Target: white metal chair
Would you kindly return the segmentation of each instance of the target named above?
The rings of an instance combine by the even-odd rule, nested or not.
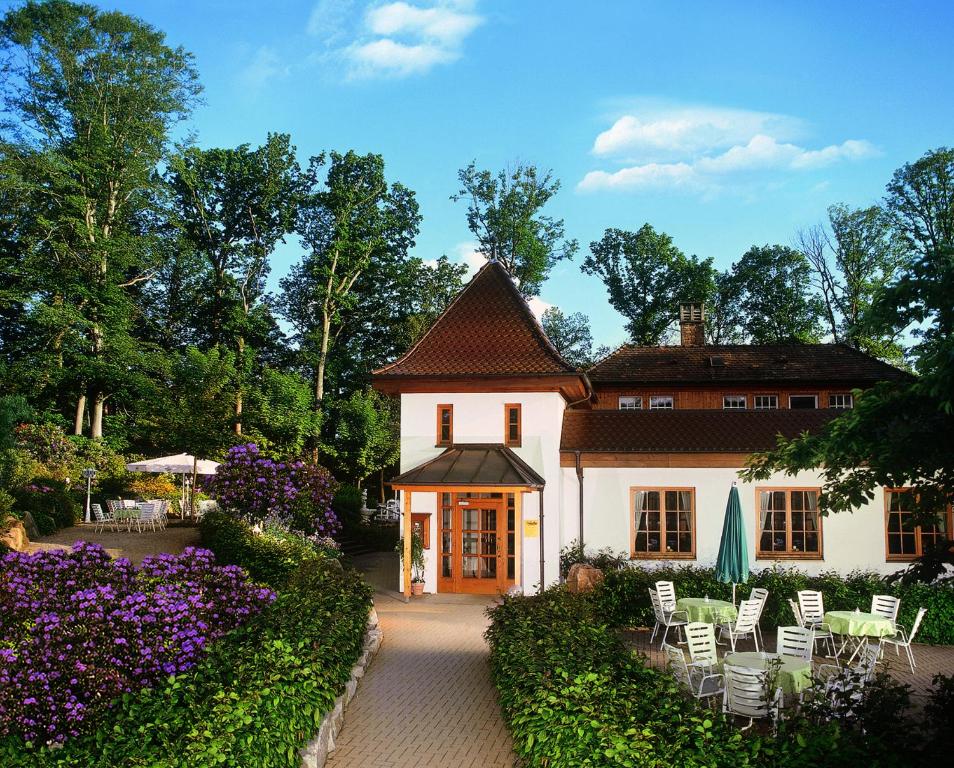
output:
[[[146,502],[139,505],[139,516],[134,519],[138,533],[149,527],[155,532],[158,522],[158,515],[157,504],[150,502]]]
[[[101,505],[94,502],[91,506],[91,511],[93,516],[94,526],[94,532],[100,532],[105,531],[107,527],[114,528],[115,522],[111,513],[104,513]]]
[[[674,583],[670,581],[656,581],[655,588],[659,596],[663,606],[668,611],[675,611],[677,607],[677,601]]]
[[[753,725],[755,719],[771,718],[774,724],[778,718],[782,693],[780,687],[769,691],[768,671],[729,666],[725,670],[725,689],[723,701],[723,711],[728,714],[749,718],[749,724],[741,730],[745,730]]]
[[[892,622],[892,626],[896,624],[897,616],[900,606],[900,600],[896,597],[889,595],[873,595],[871,603],[871,613],[887,618]]]
[[[780,626],[777,630],[777,636],[776,653],[798,657],[811,662],[813,657],[814,633],[812,629],[801,626]]]
[[[756,650],[759,651],[759,640],[757,632],[757,625],[761,607],[757,600],[741,600],[739,605],[738,614],[735,623],[727,622],[721,625],[720,630],[728,632],[730,645],[733,652],[735,651],[736,641],[741,638],[752,635]]]
[[[690,658],[690,665],[701,669],[710,672],[719,665],[714,625],[703,622],[692,622],[687,624],[685,629]]]
[[[912,673],[914,673],[916,665],[914,658],[913,651],[911,647],[927,609],[923,607],[919,609],[909,634],[907,634],[901,624],[895,623],[895,635],[881,638],[882,652],[884,643],[892,645],[896,648],[896,655],[900,656],[900,649],[904,647]]]
[[[664,643],[661,648],[665,652],[671,670],[678,681],[697,699],[709,698],[724,694],[724,676],[720,674],[707,674],[699,668],[690,668],[686,662],[685,655],[682,649]]]
[[[815,644],[824,639],[828,646],[830,655],[835,656],[834,643],[830,627],[824,621],[824,609],[823,596],[821,592],[812,590],[802,590],[797,593],[798,603],[798,611],[796,615],[796,623],[813,630]]]
[[[688,615],[685,611],[669,610],[664,609],[657,590],[649,589],[652,604],[655,618],[655,625],[649,642],[652,643],[660,627],[664,628],[661,644],[665,643],[668,632],[671,627],[677,627],[677,632],[681,632],[681,628],[688,624]]]
[[[764,645],[760,623],[769,595],[769,590],[762,588],[753,588],[750,593],[749,600],[754,600],[759,602],[759,609],[758,618],[756,624],[756,630],[758,634],[759,641]]]

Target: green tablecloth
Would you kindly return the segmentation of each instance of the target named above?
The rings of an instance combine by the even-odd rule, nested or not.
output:
[[[811,686],[812,680],[812,667],[811,662],[794,656],[753,652],[738,652],[726,654],[723,665],[763,670],[769,668],[769,664],[775,659],[781,659],[781,665],[778,670],[778,685],[782,690],[784,694],[798,694]]]
[[[686,611],[690,622],[702,622],[715,624],[733,621],[737,618],[737,609],[729,602],[711,599],[707,602],[702,598],[679,598],[677,602],[677,609]]]
[[[823,619],[824,623],[828,624],[833,633],[858,637],[881,637],[893,635],[895,631],[894,626],[890,619],[876,614],[854,611],[831,611],[825,613]]]

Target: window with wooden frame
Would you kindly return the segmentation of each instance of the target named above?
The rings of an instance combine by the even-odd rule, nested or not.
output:
[[[633,487],[631,491],[630,519],[631,529],[631,559],[695,559],[695,488],[659,488]]]
[[[656,395],[650,397],[650,409],[674,409],[674,397],[671,395]]]
[[[412,513],[412,525],[413,531],[421,537],[424,549],[430,549],[430,523],[431,515],[428,513]]]
[[[453,444],[453,405],[449,404],[439,404],[437,407],[437,446],[448,446]]]
[[[765,559],[823,559],[821,520],[817,507],[819,489],[815,488],[756,488],[757,557]]]
[[[642,397],[638,396],[620,396],[618,399],[618,406],[619,410],[638,410],[642,408]]]
[[[818,406],[818,396],[814,394],[800,395],[789,395],[789,409],[816,409]]]
[[[779,405],[778,400],[778,395],[772,394],[758,394],[753,396],[753,409],[778,409]]]
[[[914,498],[910,489],[900,488],[885,490],[886,561],[909,561],[935,549],[938,544],[948,539],[954,529],[954,520],[951,507],[938,513],[936,523],[915,525]]]
[[[723,395],[723,409],[728,410],[742,410],[747,408],[747,399],[746,395]]]
[[[829,395],[829,400],[828,407],[834,409],[851,409],[853,406],[853,396],[849,393],[833,393]]]
[[[505,412],[505,445],[509,447],[519,447],[522,443],[522,408],[521,404],[515,404],[511,403],[504,406]]]

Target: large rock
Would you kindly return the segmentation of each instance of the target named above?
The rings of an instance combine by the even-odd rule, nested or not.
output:
[[[23,517],[22,522],[26,530],[26,534],[30,540],[35,540],[39,539],[41,535],[31,513],[26,511]]]
[[[587,592],[593,590],[597,585],[603,581],[603,573],[596,567],[583,563],[577,563],[571,566],[566,582],[569,591],[575,593]]]
[[[0,533],[0,543],[13,550],[19,552],[26,551],[29,546],[29,538],[23,522],[17,520],[12,522],[9,529]]]

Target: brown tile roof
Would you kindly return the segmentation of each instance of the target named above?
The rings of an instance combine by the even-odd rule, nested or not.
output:
[[[403,357],[373,372],[376,378],[403,377],[561,375],[574,374],[577,370],[564,360],[548,339],[506,270],[497,262],[488,262],[473,278],[426,333]]]
[[[793,438],[804,431],[815,432],[840,412],[831,409],[803,410],[780,409],[759,411],[685,410],[624,411],[608,410],[567,410],[564,415],[561,444],[562,451],[608,452],[699,453],[749,453],[773,448],[778,434]]]
[[[866,354],[842,344],[793,344],[789,345],[740,345],[685,347],[679,346],[641,347],[625,345],[586,372],[593,383],[687,383],[736,382],[821,382],[872,383],[882,380],[896,380],[908,376],[905,372]]]
[[[438,456],[392,479],[391,484],[402,486],[432,486],[436,485],[457,486],[475,485],[484,486],[515,486],[539,488],[545,485],[543,478],[510,449],[500,444],[458,444],[448,448]]]

